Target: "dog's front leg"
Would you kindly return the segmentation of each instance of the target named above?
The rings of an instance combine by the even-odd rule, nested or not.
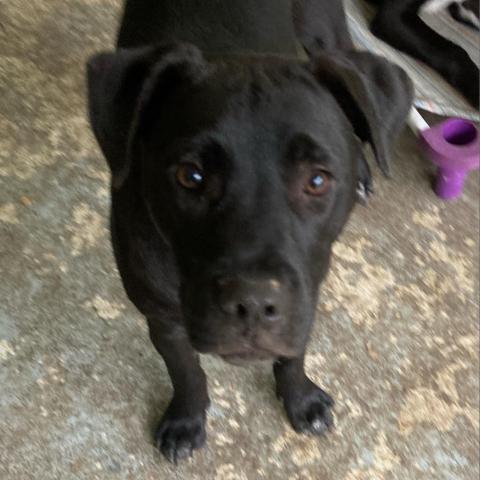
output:
[[[190,456],[194,449],[200,448],[205,442],[206,436],[205,429],[206,413],[209,403],[207,388],[206,377],[200,365],[198,356],[192,347],[184,328],[155,318],[148,318],[150,337],[155,347],[165,361],[174,389],[173,397],[159,424],[155,437],[157,445],[167,459],[175,463],[180,459]]]
[[[310,433],[317,435],[322,435],[332,428],[333,424],[333,417],[331,411],[334,402],[330,396],[310,380],[306,375],[304,369],[304,353],[302,356],[290,359],[280,358],[274,363],[274,372],[276,383],[276,388],[277,396],[283,400],[288,419],[293,427],[297,432]]]

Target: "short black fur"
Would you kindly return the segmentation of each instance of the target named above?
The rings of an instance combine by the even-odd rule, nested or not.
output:
[[[355,203],[359,179],[365,195],[371,190],[370,170],[363,157],[362,141],[371,143],[380,166],[387,172],[391,145],[402,126],[412,101],[412,84],[401,70],[377,56],[353,51],[341,2],[269,0],[253,1],[131,0],[126,3],[116,51],[97,55],[88,62],[90,120],[96,136],[112,172],[111,232],[116,261],[128,296],[147,319],[153,343],[165,361],[175,392],[157,431],[156,442],[167,458],[175,462],[205,443],[205,418],[209,401],[205,376],[196,352],[215,353],[234,363],[254,358],[272,359],[279,397],[283,399],[288,418],[296,431],[321,434],[332,427],[331,398],[305,376],[303,365],[305,350],[315,311],[319,285],[328,270],[331,249]],[[311,57],[303,61],[297,54],[299,41]]]

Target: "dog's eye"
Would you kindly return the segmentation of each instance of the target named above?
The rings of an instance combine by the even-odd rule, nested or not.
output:
[[[176,178],[178,183],[184,188],[191,190],[196,190],[200,189],[203,185],[205,180],[204,174],[201,168],[194,164],[190,163],[186,163],[179,166],[176,172]]]
[[[310,195],[316,196],[320,196],[326,194],[329,190],[331,186],[331,175],[324,171],[317,171],[310,177],[305,187],[305,192]]]

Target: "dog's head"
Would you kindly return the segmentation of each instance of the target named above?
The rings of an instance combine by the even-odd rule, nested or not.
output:
[[[201,351],[212,351],[225,356],[294,356],[304,348],[314,315],[318,285],[327,270],[332,242],[337,238],[355,202],[358,166],[362,156],[361,141],[370,141],[381,169],[388,171],[388,148],[404,121],[411,102],[411,85],[403,72],[386,61],[366,53],[318,57],[307,64],[275,57],[216,59],[206,60],[195,47],[187,45],[163,45],[98,55],[89,62],[89,97],[91,124],[112,171],[113,189],[121,189],[133,184],[140,190],[153,223],[172,246],[180,274],[182,307],[192,343]]]

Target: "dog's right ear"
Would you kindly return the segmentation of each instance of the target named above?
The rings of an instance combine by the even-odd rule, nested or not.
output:
[[[194,82],[203,78],[206,71],[206,63],[199,49],[190,44],[163,44],[154,46],[128,49],[120,49],[111,53],[101,53],[91,58],[87,65],[89,115],[93,131],[110,167],[112,174],[112,184],[114,188],[120,188],[128,177],[136,153],[137,135],[146,107],[154,92],[166,95],[188,81]]]

